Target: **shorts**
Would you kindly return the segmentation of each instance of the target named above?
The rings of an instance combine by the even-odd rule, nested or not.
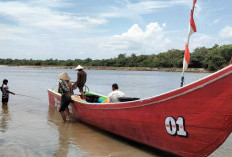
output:
[[[10,98],[2,98],[2,103],[7,103],[9,99]]]
[[[61,103],[60,107],[59,112],[64,111],[65,111],[66,108],[68,108],[68,106],[72,101],[73,103],[73,101],[70,96],[64,95],[62,95],[61,99]]]

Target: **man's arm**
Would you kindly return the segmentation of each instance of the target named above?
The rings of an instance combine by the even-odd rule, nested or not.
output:
[[[73,90],[71,82],[69,80],[68,84],[69,88],[69,94],[72,95],[73,94]]]
[[[58,85],[58,93],[61,93],[60,88],[60,82]]]
[[[15,95],[15,93],[8,90],[6,90],[6,92],[11,94]]]
[[[107,103],[111,103],[112,102],[111,99],[111,94],[109,94]]]

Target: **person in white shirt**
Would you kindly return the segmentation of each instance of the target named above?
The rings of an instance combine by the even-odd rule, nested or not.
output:
[[[121,97],[125,97],[125,94],[122,92],[118,90],[118,85],[119,84],[115,83],[112,85],[112,90],[114,91],[110,93],[108,97],[108,103],[114,103],[119,102],[118,98]]]

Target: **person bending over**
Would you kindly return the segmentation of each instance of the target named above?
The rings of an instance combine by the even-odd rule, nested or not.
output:
[[[57,76],[60,78],[58,88],[58,92],[61,93],[62,97],[61,95],[61,102],[59,112],[60,112],[62,117],[65,122],[66,120],[66,118],[70,116],[69,110],[68,109],[68,105],[71,103],[73,103],[73,100],[71,99],[72,91],[72,85],[70,81],[71,77],[70,79],[69,75],[65,72],[62,73]],[[67,115],[66,117],[65,110],[67,114]]]

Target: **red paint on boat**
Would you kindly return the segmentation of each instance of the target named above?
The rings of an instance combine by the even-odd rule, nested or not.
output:
[[[189,85],[163,94],[158,96],[136,101],[111,104],[83,103],[76,101],[71,105],[70,103],[71,111],[75,117],[84,122],[113,133],[150,146],[182,156],[207,156],[217,149],[222,144],[232,131],[232,65],[230,65],[225,68],[211,75]],[[60,95],[51,90],[48,90],[50,105],[58,105],[60,100]],[[177,132],[184,129],[184,136]],[[165,124],[166,118],[168,123]],[[170,123],[172,119],[174,123]],[[169,134],[167,130],[171,131]]]

